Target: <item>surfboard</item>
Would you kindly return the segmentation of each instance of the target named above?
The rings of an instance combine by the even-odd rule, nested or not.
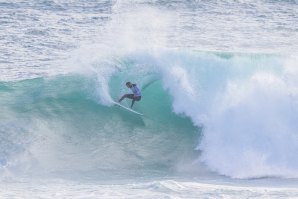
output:
[[[139,115],[144,116],[143,114],[136,111],[121,104],[117,102],[113,101],[114,104],[127,110],[131,112]]]

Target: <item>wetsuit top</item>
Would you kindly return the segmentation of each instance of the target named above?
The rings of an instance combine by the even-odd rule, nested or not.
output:
[[[137,84],[132,84],[132,85],[131,89],[134,95],[137,96],[141,96],[141,93],[139,89],[136,85]]]

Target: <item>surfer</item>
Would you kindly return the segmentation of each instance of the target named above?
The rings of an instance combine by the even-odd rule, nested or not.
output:
[[[131,82],[126,82],[126,86],[132,90],[133,94],[126,94],[121,97],[122,98],[118,100],[119,104],[124,98],[127,98],[132,99],[132,102],[130,107],[132,108],[134,104],[135,101],[140,101],[141,99],[141,93],[139,89],[136,84],[132,84]]]

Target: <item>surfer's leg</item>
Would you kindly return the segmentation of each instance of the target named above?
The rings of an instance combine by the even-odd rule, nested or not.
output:
[[[118,102],[120,102],[125,98],[134,99],[134,94],[126,94],[122,96],[121,99],[118,100]]]
[[[141,96],[136,96],[138,97],[133,97],[133,98],[131,105],[131,109],[133,106],[135,101],[139,101],[141,98]]]
[[[131,109],[133,107],[135,100],[136,99],[133,99],[130,107]]]

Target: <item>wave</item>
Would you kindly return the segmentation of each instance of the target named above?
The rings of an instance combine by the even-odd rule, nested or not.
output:
[[[88,60],[75,69],[77,74],[72,74],[12,82],[2,82],[0,86],[1,92],[1,106],[5,107],[1,116],[0,130],[2,135],[0,146],[2,157],[0,161],[4,169],[16,172],[33,171],[61,172],[101,170],[120,171],[133,173],[137,171],[152,170],[163,171],[192,170],[192,167],[199,167],[199,163],[220,174],[235,178],[251,178],[267,176],[289,177],[293,178],[297,177],[298,159],[295,154],[298,144],[297,129],[297,104],[298,100],[296,58],[274,55],[198,52],[161,50],[157,52],[148,50],[128,54]],[[142,89],[143,96],[141,101],[135,104],[135,109],[145,114],[145,117],[140,117],[112,105],[111,100],[117,99],[127,91],[124,84],[127,80],[137,83]]]

